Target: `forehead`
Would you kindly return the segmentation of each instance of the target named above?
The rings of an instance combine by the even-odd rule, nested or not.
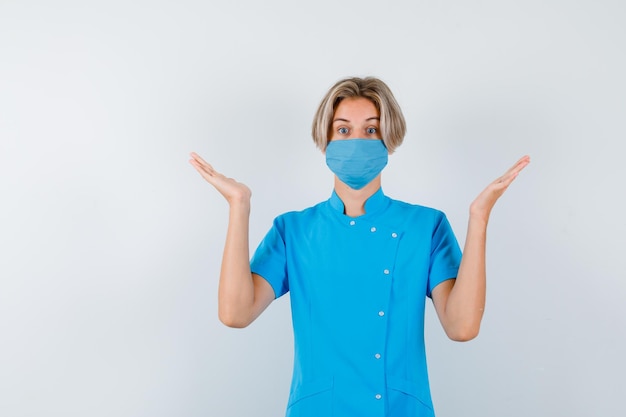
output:
[[[363,97],[356,97],[354,98],[345,98],[339,103],[335,111],[333,119],[344,119],[350,121],[366,120],[367,119],[380,117],[379,112],[372,101]]]

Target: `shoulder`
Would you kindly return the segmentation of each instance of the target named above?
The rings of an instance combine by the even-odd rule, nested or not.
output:
[[[407,230],[419,231],[434,234],[439,230],[445,230],[451,228],[446,215],[442,210],[422,205],[410,203],[398,200],[390,199],[390,204],[387,212],[389,221],[397,227]]]
[[[407,216],[412,216],[439,221],[446,217],[444,212],[440,210],[431,207],[415,204],[393,199],[390,199],[390,209],[399,214]]]
[[[313,206],[303,209],[304,210],[290,211],[286,212],[279,215],[274,219],[274,224],[279,224],[283,225],[287,224],[291,224],[310,221],[321,215],[325,211],[327,203],[326,201],[317,204]]]

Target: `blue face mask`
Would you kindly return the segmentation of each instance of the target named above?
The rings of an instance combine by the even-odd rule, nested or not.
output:
[[[361,139],[332,140],[327,146],[326,151],[326,162],[331,171],[343,182],[353,189],[357,190],[361,189],[371,182],[382,170],[386,165],[388,161],[388,152],[382,140]]]

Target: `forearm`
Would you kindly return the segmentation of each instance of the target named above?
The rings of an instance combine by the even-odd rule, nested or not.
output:
[[[249,201],[230,203],[228,227],[221,268],[218,295],[218,312],[220,320],[225,324],[232,327],[245,327],[251,321],[254,299],[254,286],[250,269],[249,258],[249,221],[250,205]]]
[[[446,332],[451,339],[462,341],[472,339],[478,334],[485,306],[486,278],[485,258],[487,225],[491,211],[498,199],[506,190],[519,173],[523,169],[529,164],[530,160],[529,156],[524,156],[502,176],[497,179],[487,186],[470,205],[470,212],[468,228],[465,245],[460,266],[456,280],[445,281],[434,288],[432,295],[435,307]]]
[[[486,282],[485,254],[487,221],[481,217],[470,215],[467,234],[462,258],[457,278],[447,300],[445,312],[448,330],[450,334],[457,335],[453,338],[460,340],[468,340],[474,338],[478,333],[485,306]]]

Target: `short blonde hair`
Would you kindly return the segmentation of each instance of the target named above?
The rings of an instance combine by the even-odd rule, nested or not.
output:
[[[370,100],[380,113],[381,136],[390,154],[402,143],[406,132],[405,120],[401,110],[396,100],[388,86],[378,78],[370,77],[363,78],[351,77],[339,81],[330,89],[322,100],[315,114],[312,127],[312,137],[318,148],[324,152],[329,141],[334,114],[340,102],[346,98],[355,98],[362,97]]]

